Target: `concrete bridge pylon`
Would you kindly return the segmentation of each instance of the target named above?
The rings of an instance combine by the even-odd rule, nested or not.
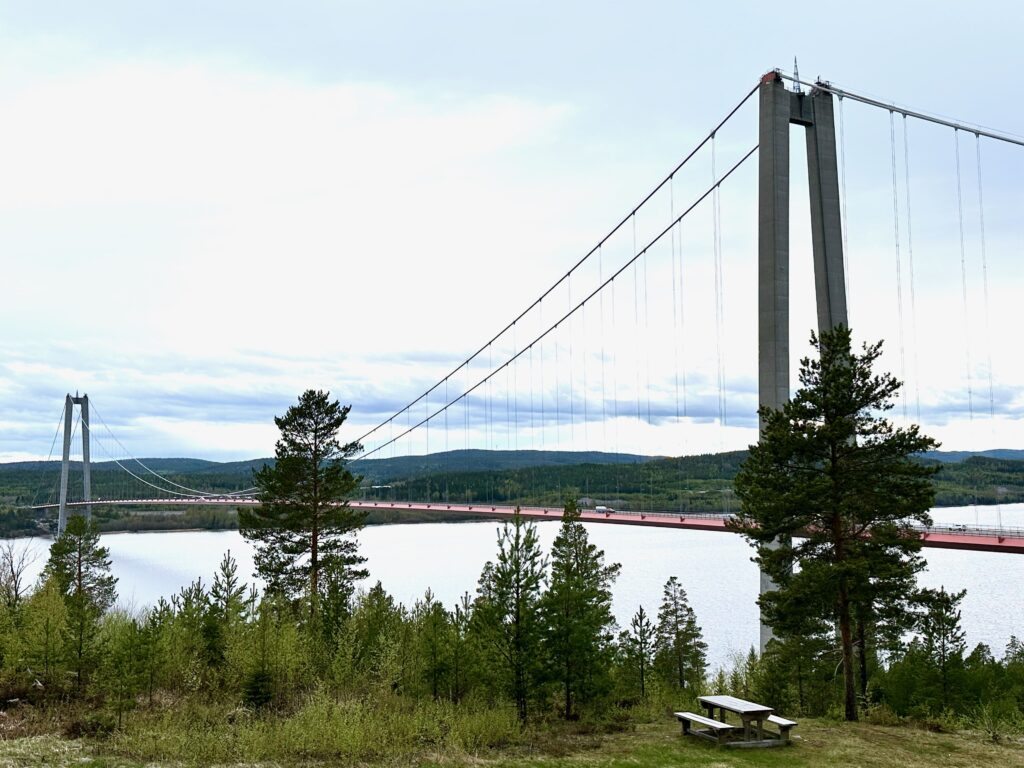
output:
[[[87,394],[72,396],[69,392],[66,396],[64,415],[63,443],[60,486],[58,522],[58,536],[64,532],[67,522],[67,501],[74,405],[78,405],[80,409],[82,426],[83,501],[87,502],[84,506],[87,519],[91,514],[91,507],[88,503],[91,499],[89,402]]]
[[[777,409],[790,399],[789,287],[790,248],[789,235],[790,171],[790,125],[805,127],[815,291],[819,333],[848,323],[848,317],[834,111],[831,92],[815,88],[808,93],[787,90],[779,73],[773,70],[762,77],[759,92],[758,318],[759,337],[759,405]],[[760,629],[760,649],[763,653],[773,633],[762,617]],[[760,594],[770,591],[776,586],[765,573],[761,573]]]

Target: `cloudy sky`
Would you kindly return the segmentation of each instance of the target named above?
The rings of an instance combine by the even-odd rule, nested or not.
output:
[[[87,391],[100,417],[134,455],[231,459],[269,455],[276,435],[272,421],[307,387],[325,388],[353,407],[350,440],[407,404],[476,350],[596,244],[768,71],[799,59],[801,75],[933,113],[1024,135],[1019,34],[1024,17],[1019,3],[862,3],[837,13],[827,5],[742,3],[467,2],[198,3],[0,3],[0,285],[0,461],[47,456],[66,392]],[[564,447],[676,454],[743,446],[755,437],[756,154],[723,184],[717,210],[711,197],[578,314],[470,397],[378,455],[466,447]],[[886,365],[908,382],[895,418],[919,419],[950,448],[1024,447],[1024,375],[1016,312],[1022,290],[1024,149],[982,141],[982,187],[973,135],[961,134],[958,200],[953,132],[914,122],[874,109],[846,103],[844,132],[851,322],[860,339],[887,339]],[[622,264],[756,143],[756,99],[729,123],[709,146],[594,258],[495,345],[365,443],[377,446],[457,395],[527,343]],[[814,321],[801,137],[794,133],[792,334],[798,353]]]

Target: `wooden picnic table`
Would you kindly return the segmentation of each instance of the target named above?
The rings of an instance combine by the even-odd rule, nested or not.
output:
[[[773,708],[727,695],[699,696],[700,704],[707,710],[709,718],[714,719],[714,711],[717,707],[721,713],[720,719],[724,722],[726,710],[739,716],[743,724],[744,732],[744,740],[751,741],[751,724],[756,722],[757,730],[757,741],[765,740],[764,720],[774,712]]]

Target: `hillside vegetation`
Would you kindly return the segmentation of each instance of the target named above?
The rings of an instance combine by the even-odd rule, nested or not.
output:
[[[668,510],[684,512],[735,512],[732,483],[746,451],[668,458],[596,452],[494,451],[471,450],[354,462],[355,470],[364,476],[360,496],[367,499],[561,506],[566,498],[576,497],[584,507],[601,504],[624,510]],[[936,506],[1024,502],[1024,460],[972,455],[957,460],[932,454],[920,460],[942,466],[937,478]],[[0,465],[0,537],[39,534],[39,521],[47,516],[21,507],[56,500],[60,469],[59,462],[23,462]],[[187,509],[157,510],[144,507],[98,507],[93,510],[104,530],[224,529],[238,526],[234,510]],[[272,459],[225,463],[184,458],[143,460],[146,465],[171,482],[209,492],[232,492],[252,486],[252,471]],[[93,498],[121,498],[138,492],[138,484],[111,461],[92,464]],[[371,513],[368,524],[444,519],[434,514],[381,512]],[[80,468],[73,464],[71,486],[80,481]]]

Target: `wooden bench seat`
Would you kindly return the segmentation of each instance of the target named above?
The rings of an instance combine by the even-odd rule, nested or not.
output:
[[[682,731],[684,735],[695,735],[712,740],[719,744],[725,744],[724,739],[732,732],[740,729],[736,726],[708,718],[704,716],[690,712],[675,712],[675,716],[682,723]],[[691,732],[690,723],[703,726],[704,730],[696,729]]]
[[[797,722],[780,717],[773,714],[768,716],[767,722],[778,727],[781,740],[785,742],[789,742],[789,731],[798,724]]]

